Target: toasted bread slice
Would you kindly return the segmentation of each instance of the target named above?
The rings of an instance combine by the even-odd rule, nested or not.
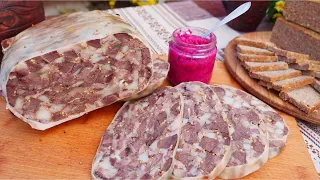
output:
[[[278,59],[279,61],[283,61],[289,63],[294,63],[303,64],[307,63],[308,59],[303,59],[299,58],[301,59],[293,58],[289,58],[285,56],[280,56],[279,54]]]
[[[268,48],[267,49],[273,52],[277,55],[280,56],[284,56],[290,59],[309,59],[310,57],[309,55],[305,54],[298,53],[290,51],[284,50],[275,46],[268,46]]]
[[[280,70],[284,70],[288,69],[288,64],[284,62],[242,62],[243,65],[248,71],[253,72],[270,71]]]
[[[320,80],[319,79],[315,79],[315,82],[311,84],[312,87],[319,92],[320,92]]]
[[[268,50],[254,47],[243,45],[238,44],[236,50],[237,48],[237,52],[244,54],[249,54],[260,55],[273,56],[275,55],[274,52],[272,52]]]
[[[279,81],[295,77],[299,76],[302,74],[301,71],[300,71],[293,69],[289,69],[285,70],[272,71],[254,72],[250,72],[249,75],[250,77],[261,80],[267,82],[272,82]]]
[[[288,92],[280,92],[280,98],[291,103],[297,107],[302,111],[308,114],[313,112],[314,110],[318,110],[320,107],[320,93],[315,90],[315,89],[308,85]]]
[[[306,71],[302,71],[303,75],[308,75],[313,77],[320,78],[320,71],[312,71],[308,70]]]
[[[311,84],[315,81],[314,78],[315,77],[307,76],[300,76],[296,77],[279,81],[273,82],[262,82],[262,80],[259,84],[264,86],[270,89],[271,88],[277,91],[282,91],[287,92],[292,90],[295,89]]]
[[[238,37],[237,39],[236,37],[236,42],[237,44],[249,46],[258,48],[267,49],[269,45],[270,46],[274,44],[270,42],[259,41],[246,38],[242,37]]]
[[[278,61],[278,57],[277,56],[273,56],[259,55],[247,54],[237,53],[237,57],[242,61],[251,62],[274,62]]]

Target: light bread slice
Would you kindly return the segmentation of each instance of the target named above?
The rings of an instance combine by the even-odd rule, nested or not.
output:
[[[267,82],[271,82],[280,81],[282,80],[291,78],[299,76],[302,74],[301,71],[300,71],[293,69],[288,69],[286,70],[272,71],[254,72],[250,72],[249,75],[250,77],[261,80]]]
[[[303,74],[306,75],[312,76],[318,78],[320,78],[320,71],[312,71],[308,70],[306,71],[302,71]]]
[[[237,55],[237,56],[241,61],[252,62],[274,62],[278,61],[278,57],[276,56],[271,56],[261,55],[247,54],[243,54],[238,52]]]
[[[281,55],[277,56],[279,60],[279,61],[283,61],[289,63],[293,63],[304,64],[308,61],[307,59],[303,59],[299,58],[301,59],[297,58],[290,58],[283,56],[279,56]]]
[[[312,87],[319,92],[320,92],[320,80],[319,79],[315,79],[315,82],[311,84]]]
[[[296,63],[289,64],[289,67],[297,70],[307,70],[316,71],[320,71],[320,64],[312,63],[311,61],[311,64],[309,60],[308,62],[303,64],[302,62],[302,64]]]
[[[237,48],[237,52],[244,54],[252,54],[259,55],[274,56],[275,54],[275,53],[265,49],[259,48],[243,45],[238,44],[236,50]]]
[[[280,70],[284,70],[288,69],[288,64],[284,62],[242,62],[243,65],[248,71],[253,72],[270,71]]]
[[[320,107],[320,94],[315,89],[308,85],[288,92],[280,92],[280,98],[291,103],[297,107],[302,111],[308,114],[313,112],[314,110],[318,110]]]
[[[305,54],[298,53],[290,51],[285,50],[277,47],[274,45],[269,45],[267,49],[273,52],[277,55],[282,56],[284,56],[291,59],[309,59],[310,57],[309,55]]]
[[[292,78],[283,80],[270,83],[271,82],[266,82],[260,81],[259,84],[266,87],[270,89],[271,88],[277,91],[282,91],[287,92],[292,90],[295,89],[311,84],[315,81],[314,78],[315,77],[307,76],[300,76]]]
[[[274,45],[272,43],[268,42],[254,40],[242,37],[238,37],[237,39],[236,37],[236,42],[237,44],[249,46],[258,48],[267,49],[270,44]]]

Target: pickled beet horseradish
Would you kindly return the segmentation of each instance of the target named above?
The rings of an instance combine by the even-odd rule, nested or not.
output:
[[[216,44],[216,36],[212,33],[205,38],[201,37],[208,30],[194,27],[183,27],[185,28],[178,29],[173,32],[171,41],[169,43],[169,53],[168,58],[170,65],[170,69],[168,75],[168,80],[175,85],[182,83],[180,82],[199,81],[208,84],[211,78],[215,60],[217,51]]]

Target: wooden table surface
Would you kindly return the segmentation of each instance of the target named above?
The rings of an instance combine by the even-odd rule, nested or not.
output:
[[[90,179],[91,164],[100,140],[101,136],[122,104],[119,103],[94,111],[82,117],[44,131],[34,130],[28,125],[11,114],[5,107],[4,101],[0,99],[0,179]],[[281,112],[279,113],[285,118],[290,130],[290,134],[288,138],[287,145],[281,154],[274,158],[269,160],[261,169],[243,179],[318,179],[318,176],[294,118]],[[240,85],[230,76],[222,62],[216,62],[212,80],[211,83],[226,84],[240,89]],[[166,81],[165,85],[169,85]]]

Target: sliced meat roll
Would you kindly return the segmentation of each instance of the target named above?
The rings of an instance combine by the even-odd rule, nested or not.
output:
[[[266,126],[263,121],[260,113],[254,109],[249,106],[243,105],[239,99],[241,99],[239,95],[218,86],[214,86],[212,88],[219,98],[224,107],[224,111],[228,114],[227,115],[229,122],[230,133],[231,139],[231,148],[232,154],[230,159],[226,167],[219,176],[220,178],[227,179],[241,178],[259,169],[263,165],[267,162],[269,145],[268,140],[268,135]]]
[[[211,179],[216,177],[226,166],[230,158],[231,153],[230,148],[230,140],[227,119],[222,114],[222,107],[217,96],[213,92],[206,84],[199,82],[191,82],[187,83],[182,83],[175,87],[182,93],[184,101],[184,105],[183,122],[181,130],[181,136],[175,158],[176,160],[174,164],[173,177],[178,178],[202,178],[207,177]]]
[[[182,116],[183,104],[181,94],[175,88],[169,87],[165,87],[156,91],[151,95],[137,101],[125,103],[116,115],[114,119],[104,134],[101,141],[92,165],[92,175],[93,179],[154,179],[167,178],[172,172],[172,164],[179,137],[180,129],[182,121]]]
[[[2,42],[4,50],[4,57],[2,63],[0,76],[2,92],[7,104],[7,108],[24,121],[36,129],[43,130],[75,118],[96,109],[113,103],[136,94],[146,88],[152,75],[152,62],[149,49],[145,43],[141,40],[134,29],[120,18],[102,11],[92,11],[75,13],[61,16],[44,21],[22,32],[16,36]]]
[[[148,86],[142,91],[134,95],[129,98],[124,99],[124,101],[134,100],[146,96],[150,94],[160,87],[162,85],[166,78],[170,67],[170,64],[167,62],[160,59],[157,59],[153,60],[153,73],[150,81]]]
[[[255,110],[259,112],[265,124],[266,124],[269,136],[269,158],[272,158],[278,155],[286,144],[287,137],[289,134],[289,129],[284,119],[273,109],[268,105],[251,95],[241,90],[224,85],[213,85],[212,88],[217,93],[219,97],[224,97],[233,98],[232,103],[236,103],[241,105]],[[229,101],[224,100],[228,103]]]

